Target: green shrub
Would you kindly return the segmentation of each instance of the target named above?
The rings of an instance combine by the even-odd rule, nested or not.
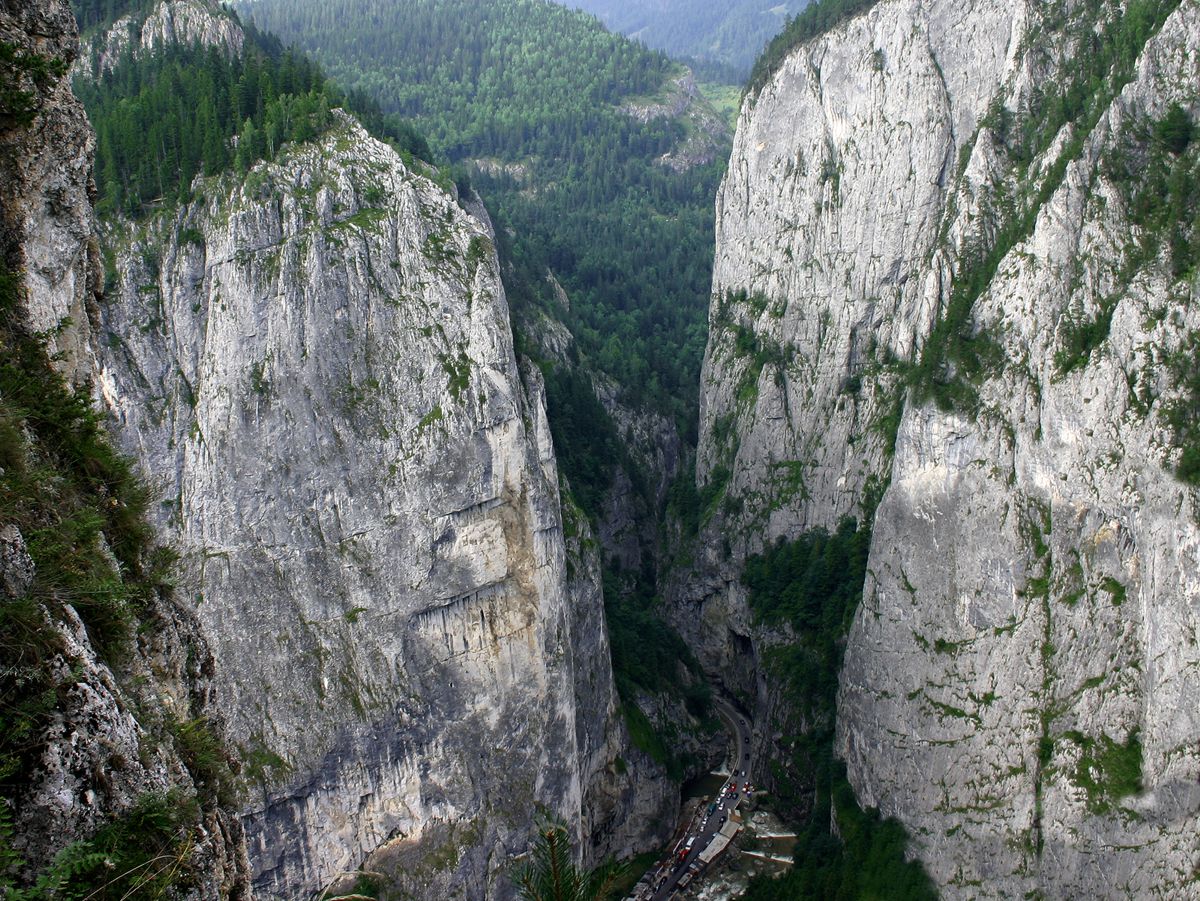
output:
[[[1177,478],[1190,485],[1200,486],[1200,330],[1191,333],[1184,345],[1168,359],[1168,368],[1181,394],[1165,408],[1165,418],[1172,431],[1175,444],[1181,450],[1176,469]]]
[[[1108,301],[1103,304],[1093,318],[1082,317],[1066,319],[1060,331],[1060,347],[1055,354],[1055,363],[1060,376],[1086,365],[1092,352],[1106,340],[1110,332],[1112,318],[1116,305],[1115,301]]]
[[[1102,815],[1110,811],[1117,800],[1141,793],[1143,773],[1143,751],[1138,730],[1134,729],[1123,742],[1116,742],[1105,734],[1095,739],[1075,731],[1066,732],[1063,737],[1074,742],[1080,747],[1080,758],[1074,773],[1074,782],[1086,790],[1089,808],[1093,814]]]
[[[1194,126],[1190,116],[1178,103],[1172,103],[1164,117],[1155,125],[1154,134],[1161,145],[1169,152],[1178,156],[1186,150],[1194,135]]]
[[[234,802],[234,783],[228,755],[223,740],[206,718],[199,717],[171,723],[171,728],[181,758],[187,767],[201,796],[227,806]]]
[[[0,866],[0,893],[8,901],[121,901],[170,897],[195,886],[193,854],[198,809],[195,803],[177,792],[144,795],[132,808],[89,838],[69,844],[27,887],[17,887],[11,869],[22,861],[12,846],[12,824],[6,803],[0,801]]]

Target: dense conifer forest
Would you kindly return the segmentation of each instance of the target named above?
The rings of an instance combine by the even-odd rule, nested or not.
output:
[[[126,58],[96,80],[78,79],[74,90],[85,105],[97,135],[96,172],[99,214],[116,213],[136,217],[155,207],[188,201],[196,175],[213,175],[233,167],[244,173],[255,161],[272,158],[285,143],[308,140],[323,132],[333,121],[331,110],[342,106],[355,112],[368,128],[410,154],[430,156],[422,136],[395,116],[385,118],[365,95],[348,96],[331,84],[311,59],[283,48],[278,41],[249,28],[247,46],[241,56],[230,56],[220,49],[172,46],[141,60]]]

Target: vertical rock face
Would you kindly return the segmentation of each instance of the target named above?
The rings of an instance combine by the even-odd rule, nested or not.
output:
[[[21,318],[32,332],[47,336],[47,348],[58,369],[73,383],[84,382],[92,373],[90,313],[101,285],[89,193],[95,138],[65,76],[78,51],[78,36],[69,4],[39,0],[32,2],[9,2],[0,7],[0,39],[11,54],[1,71],[7,108],[0,112],[0,235],[10,266],[24,273],[25,294]]]
[[[709,343],[703,376],[698,481],[711,482],[720,467],[730,471],[727,493],[745,498],[743,516],[763,523],[768,538],[817,525],[834,526],[841,515],[857,513],[866,483],[882,470],[886,439],[874,426],[893,403],[888,381],[876,377],[892,358],[908,359],[929,330],[949,269],[942,224],[953,189],[958,148],[969,142],[1000,81],[1018,67],[1015,52],[1022,35],[1011,6],[887,2],[790,55],[772,80],[743,107],[729,169],[718,198],[717,237]]]
[[[46,691],[56,702],[50,715],[32,720],[38,730],[19,737],[22,770],[12,798],[4,842],[24,864],[15,876],[32,881],[68,844],[90,839],[97,830],[123,818],[149,798],[173,797],[182,808],[198,797],[196,821],[189,821],[186,850],[172,863],[197,898],[246,897],[248,875],[239,822],[212,797],[170,724],[205,723],[209,733],[219,735],[220,715],[212,684],[212,659],[194,618],[157,590],[140,601],[136,639],[103,653],[76,611],[93,599],[58,590],[61,576],[41,579],[27,542],[68,541],[57,510],[26,536],[8,517],[27,515],[38,502],[20,493],[19,477],[4,484],[5,508],[0,517],[0,603],[6,606],[6,638],[10,637],[15,610],[36,600],[37,626],[19,635],[31,653],[8,652],[3,677],[7,728],[29,728],[23,705],[31,691]],[[16,309],[5,311],[5,355],[10,335],[41,338],[51,365],[74,387],[94,378],[93,323],[100,288],[90,191],[94,136],[65,76],[78,48],[75,21],[68,3],[54,0],[20,0],[0,5],[0,82],[6,107],[0,112],[0,251],[6,276],[15,275],[20,285]],[[17,471],[34,462],[66,497],[75,471],[40,445],[35,426],[5,438],[5,466]],[[112,569],[109,590],[124,576],[102,533],[93,539]],[[4,364],[17,379],[41,377],[21,368],[38,365],[14,353]],[[20,421],[19,398],[3,396],[5,427]],[[6,744],[6,767],[15,760]]]
[[[319,888],[364,864],[422,898],[507,896],[504,869],[527,845],[534,810],[547,807],[578,830],[593,816],[584,799],[602,782],[619,785],[611,736],[616,726],[602,610],[596,594],[571,595],[553,452],[538,383],[528,392],[513,354],[507,308],[489,230],[347,117],[323,138],[256,167],[242,180],[208,181],[201,200],[138,231],[115,234],[122,301],[106,309],[103,395],[128,447],[163,484],[163,518],[188,562],[187,590],[212,641],[232,727],[262,788],[248,804],[246,821],[256,885],[263,897],[291,897]]]
[[[1200,845],[1200,724],[1193,712],[1200,689],[1196,643],[1200,538],[1195,494],[1178,481],[1163,413],[1175,395],[1166,360],[1200,324],[1193,279],[1175,282],[1158,246],[1151,260],[1131,264],[1129,213],[1120,186],[1104,174],[1128,131],[1161,119],[1173,101],[1195,112],[1200,63],[1200,10],[1183,3],[1141,53],[1135,77],[1099,120],[1059,188],[1042,208],[1031,236],[1008,253],[977,306],[977,322],[1001,341],[1010,364],[981,387],[981,413],[974,421],[925,407],[908,409],[901,424],[891,485],[878,512],[864,602],[850,639],[842,682],[840,744],[863,800],[898,814],[915,828],[921,856],[952,898],[977,893],[978,882],[1009,892],[1042,891],[1048,896],[1179,897],[1193,890]],[[1059,353],[1071,317],[1093,312],[1114,302],[1109,336],[1080,368],[1063,373]]]
[[[691,634],[713,667],[727,666],[740,643],[755,638],[736,579],[741,556],[762,538],[793,536],[878,504],[864,601],[849,638],[839,697],[838,745],[860,800],[906,823],[918,854],[947,896],[1181,896],[1192,890],[1200,812],[1195,635],[1200,544],[1194,493],[1178,480],[1166,412],[1179,395],[1173,363],[1198,325],[1192,276],[1174,276],[1164,240],[1143,252],[1120,160],[1177,103],[1196,118],[1199,22],[1195,3],[1182,3],[1136,52],[1132,78],[1111,101],[1098,91],[1095,118],[1082,117],[1030,160],[1019,160],[1008,128],[1050,84],[1069,84],[1085,59],[1071,35],[1100,33],[1121,12],[1104,4],[1070,5],[1054,11],[1025,4],[888,2],[795,49],[742,112],[729,171],[719,197],[712,330],[704,373],[699,479],[716,499],[697,575],[680,590],[682,619],[706,623]],[[915,362],[979,245],[993,246],[1006,224],[1032,203],[1031,223],[987,274],[967,326],[1000,348],[999,360],[976,377],[977,404],[950,414],[908,393],[901,382],[905,362]],[[1078,360],[1066,361],[1073,328],[1100,320],[1110,324]],[[747,547],[721,548],[720,535],[751,533]]]
[[[702,376],[697,478],[711,519],[702,533],[696,568],[676,591],[679,627],[711,669],[730,675],[732,688],[747,700],[766,697],[743,662],[752,651],[751,625],[738,579],[743,555],[776,538],[819,526],[833,528],[844,515],[858,515],[864,496],[878,495],[888,462],[888,421],[896,406],[894,361],[912,357],[935,318],[963,225],[946,213],[953,195],[969,210],[973,182],[955,178],[959,147],[969,142],[1002,77],[1020,82],[1020,15],[988,3],[956,4],[884,3],[791,53],[771,80],[743,105],[729,167],[717,199],[717,235],[709,339]]]

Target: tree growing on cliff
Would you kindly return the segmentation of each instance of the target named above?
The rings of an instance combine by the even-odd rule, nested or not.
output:
[[[582,870],[574,861],[569,833],[563,823],[550,819],[541,819],[538,824],[536,836],[527,861],[516,870],[512,878],[520,896],[527,901],[602,901],[624,871],[624,866],[609,860],[590,871]]]

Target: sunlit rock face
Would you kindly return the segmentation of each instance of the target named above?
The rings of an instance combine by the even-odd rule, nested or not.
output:
[[[327,135],[236,177],[206,181],[196,202],[141,229],[113,227],[121,299],[105,307],[105,365],[100,390],[125,442],[163,486],[162,519],[186,560],[185,588],[213,643],[232,732],[242,744],[253,785],[246,821],[256,889],[264,897],[295,897],[366,865],[423,898],[507,896],[509,859],[526,849],[535,811],[547,808],[603,849],[644,844],[647,824],[628,821],[640,801],[634,773],[614,765],[625,746],[615,703],[600,596],[569,580],[554,458],[537,372],[519,373],[490,230],[451,196],[346,117]]]
[[[1200,823],[1196,651],[1200,548],[1195,494],[1174,475],[1178,455],[1164,414],[1179,394],[1170,360],[1200,325],[1193,278],[1173,276],[1165,245],[1133,255],[1139,233],[1116,165],[1130,135],[1144,134],[1176,102],[1196,118],[1200,10],[1183,2],[1137,52],[1132,79],[1078,134],[1069,126],[1031,160],[1018,161],[1005,123],[1018,122],[1039,90],[1072,80],[1081,58],[1067,35],[1100,31],[1120,16],[1117,7],[886,1],[792,51],[766,85],[744,103],[730,166],[719,197],[711,334],[704,371],[698,482],[718,486],[693,568],[672,594],[678,623],[712,671],[729,674],[770,722],[779,705],[772,681],[749,677],[744,661],[770,640],[753,625],[738,578],[743,557],[769,541],[877,508],[864,600],[849,635],[839,697],[837,747],[861,802],[902,820],[921,859],[946,897],[1191,897]],[[902,383],[980,245],[989,246],[1018,203],[1033,203],[1030,225],[985,278],[968,327],[996,342],[999,359],[976,378],[977,401],[950,413],[909,393]],[[1070,328],[1111,313],[1111,326],[1082,359],[1064,363]],[[1066,149],[1060,179],[1048,174]]]

